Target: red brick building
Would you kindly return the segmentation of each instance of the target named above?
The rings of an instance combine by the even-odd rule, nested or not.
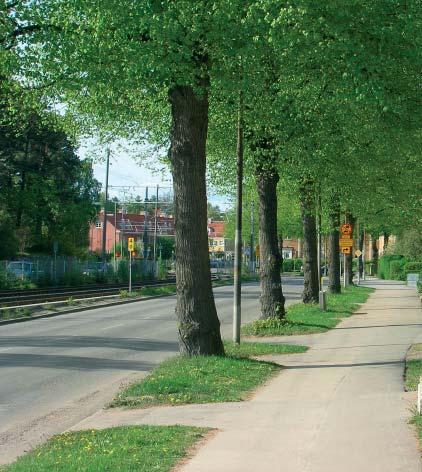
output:
[[[114,250],[115,245],[123,241],[127,243],[128,237],[134,237],[136,242],[142,242],[146,230],[149,241],[153,239],[156,231],[157,236],[174,236],[174,220],[172,215],[168,215],[157,213],[157,218],[153,215],[149,215],[145,220],[145,214],[128,214],[119,212],[117,213],[107,213],[106,218],[106,252],[109,253]],[[102,247],[103,229],[104,213],[100,212],[97,217],[96,221],[91,224],[89,230],[89,250],[93,252],[102,252]]]

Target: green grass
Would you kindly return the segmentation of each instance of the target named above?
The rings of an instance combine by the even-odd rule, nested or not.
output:
[[[357,308],[356,304],[364,303],[373,289],[362,287],[350,286],[337,295],[327,294],[327,311],[322,311],[317,304],[306,304],[300,303],[292,305],[288,308],[285,321],[272,318],[263,320],[256,320],[244,326],[242,329],[243,334],[257,336],[276,336],[302,334],[309,334],[313,333],[324,332],[336,326],[342,319],[351,315]]]
[[[174,285],[164,285],[166,286],[148,287],[142,287],[139,293],[143,296],[151,296],[168,295],[175,294],[176,292],[176,286]]]
[[[419,380],[422,375],[422,360],[413,360],[406,360],[405,377],[405,391],[413,391],[417,390],[417,385],[418,387]]]
[[[280,365],[247,358],[250,356],[304,352],[307,348],[303,346],[297,346],[257,343],[245,343],[238,347],[230,343],[225,343],[226,356],[199,356],[193,357],[177,356],[164,362],[152,371],[150,375],[141,381],[133,384],[117,395],[111,406],[140,407],[147,407],[163,404],[175,405],[191,403],[226,402],[244,400],[251,391],[267,380],[281,369]]]
[[[266,343],[254,342],[243,342],[239,345],[226,341],[224,344],[226,355],[232,357],[248,357],[275,354],[283,354],[302,353],[307,351],[308,347],[300,345]]]
[[[92,430],[76,432],[70,432],[55,436],[45,444],[37,448],[32,452],[20,458],[11,465],[0,469],[6,472],[44,472],[48,471],[61,472],[133,472],[168,472],[173,469],[176,463],[186,455],[187,450],[203,436],[207,429],[179,426],[133,426],[129,427],[119,427],[101,430]]]
[[[23,307],[21,308],[17,308],[8,310],[4,310],[0,311],[0,321],[15,319],[19,318],[28,317],[31,315],[31,311],[29,308]]]
[[[417,409],[415,408],[414,414],[410,420],[410,423],[414,425],[416,428],[417,433],[419,440],[419,442],[422,449],[422,415],[420,415],[417,413]]]

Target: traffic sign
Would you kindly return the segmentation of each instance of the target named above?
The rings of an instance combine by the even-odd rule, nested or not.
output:
[[[358,257],[359,257],[363,254],[362,251],[360,251],[359,249],[355,251],[355,256]]]
[[[353,228],[351,224],[350,223],[346,223],[341,225],[340,230],[341,233],[344,237],[345,235],[350,236],[353,232]]]
[[[133,252],[135,248],[135,242],[133,237],[129,237],[128,240],[128,248],[129,252]]]
[[[351,252],[351,247],[341,247],[341,250],[342,254],[350,254]]]
[[[353,239],[349,238],[341,238],[340,237],[339,242],[340,247],[353,247]]]

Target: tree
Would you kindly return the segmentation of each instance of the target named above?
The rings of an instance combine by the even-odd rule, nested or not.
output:
[[[77,109],[80,116],[90,116],[91,123],[116,133],[145,136],[152,141],[170,143],[168,155],[172,171],[174,187],[175,238],[177,293],[176,313],[179,321],[180,352],[187,354],[222,354],[223,348],[211,285],[208,251],[205,175],[205,155],[208,121],[209,91],[214,72],[221,72],[224,67],[224,56],[232,56],[232,45],[238,36],[238,13],[243,2],[221,1],[211,8],[208,1],[140,2],[109,0],[94,4],[81,0],[71,3],[61,0],[49,0],[41,2],[37,1],[15,7],[15,14],[25,19],[25,27],[30,33],[22,50],[24,74],[40,83],[54,82],[53,87],[71,108]],[[38,61],[31,61],[41,46],[43,53]]]

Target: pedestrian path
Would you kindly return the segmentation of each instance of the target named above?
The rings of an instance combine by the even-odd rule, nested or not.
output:
[[[343,321],[334,329],[326,333],[303,337],[310,341],[311,348],[307,353],[284,356],[269,356],[268,359],[284,365],[286,369],[247,402],[151,408],[147,410],[102,411],[77,425],[73,429],[100,428],[124,424],[183,424],[217,428],[218,432],[181,468],[183,472],[369,472],[422,472],[417,440],[414,431],[407,423],[410,413],[403,389],[404,357],[409,346],[422,336],[421,304],[415,290],[399,283],[383,281],[371,281],[370,285],[377,289],[355,315]],[[290,341],[289,336],[277,340]]]

